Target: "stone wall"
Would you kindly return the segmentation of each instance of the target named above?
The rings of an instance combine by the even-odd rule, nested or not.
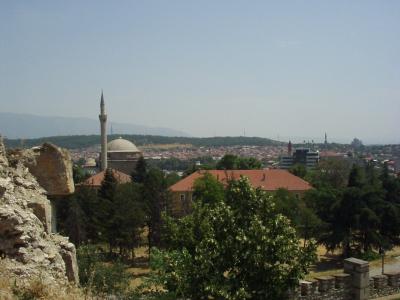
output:
[[[369,286],[371,299],[395,294],[400,293],[400,269],[399,272],[388,272],[383,275],[377,275],[370,278],[370,282]]]
[[[333,276],[327,276],[317,277],[314,279],[307,281],[300,281],[300,287],[296,296],[295,299],[313,300],[320,299],[334,300],[339,299],[348,300],[352,300],[351,291],[352,280],[351,275],[343,273],[341,274],[337,274]]]
[[[353,258],[349,258],[344,261],[344,273],[336,274],[332,276],[323,276],[308,280],[304,280],[299,283],[299,286],[292,295],[292,300],[314,300],[318,299],[335,300],[360,300],[375,299],[384,296],[400,293],[400,272],[388,272],[383,275],[369,276],[369,266],[368,262]]]

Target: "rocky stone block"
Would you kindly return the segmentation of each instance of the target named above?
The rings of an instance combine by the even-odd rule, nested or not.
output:
[[[326,292],[334,287],[335,282],[335,278],[331,276],[323,276],[319,277],[316,277],[316,280],[318,280],[318,290],[321,294],[322,293]]]
[[[387,282],[389,286],[396,288],[400,287],[400,272],[387,272],[383,274],[387,276]]]
[[[341,274],[337,274],[333,275],[335,279],[335,288],[338,289],[348,288],[351,284],[351,276],[350,274],[340,273]]]
[[[6,153],[6,149],[5,149],[2,136],[0,134],[0,165],[8,166],[8,161]]]
[[[38,199],[33,199],[33,201],[28,203],[28,207],[32,209],[37,218],[41,221],[47,233],[51,233],[52,227],[52,208],[49,200],[41,198],[36,198]]]
[[[386,279],[388,279],[386,275],[375,275],[377,276],[373,276],[374,284],[374,288],[379,289],[381,289],[387,286],[388,280]]]
[[[53,196],[69,195],[75,191],[73,179],[72,162],[69,152],[50,143],[44,143],[41,147],[35,148],[32,151],[34,159],[32,160],[24,160],[30,172],[34,175],[41,186],[46,190],[48,195]]]

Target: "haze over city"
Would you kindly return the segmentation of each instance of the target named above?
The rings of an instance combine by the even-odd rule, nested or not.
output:
[[[80,117],[96,119],[101,91],[103,89],[109,117],[112,122],[131,123],[154,127],[166,127],[185,132],[192,136],[239,135],[258,136],[284,140],[310,138],[322,141],[327,131],[330,141],[350,142],[354,136],[366,143],[399,143],[400,87],[400,1],[337,1],[333,2],[309,1],[251,1],[203,1],[199,2],[177,1],[119,1],[118,5],[105,1],[32,2],[28,1],[11,1],[0,4],[0,33],[3,41],[0,45],[2,64],[0,71],[0,112],[27,113],[44,116]]]

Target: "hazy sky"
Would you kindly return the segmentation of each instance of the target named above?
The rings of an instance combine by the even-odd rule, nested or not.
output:
[[[350,141],[355,135],[367,143],[382,142],[400,142],[400,1],[280,1],[190,1],[186,0],[178,1],[14,1],[0,0],[0,111],[62,116],[73,116],[97,118],[100,93],[103,88],[109,117],[113,121],[174,128],[196,136],[237,135],[258,136],[285,139],[299,137],[314,137],[322,140],[325,130],[332,141]]]

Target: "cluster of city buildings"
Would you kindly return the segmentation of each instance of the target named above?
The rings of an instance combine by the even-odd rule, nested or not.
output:
[[[254,146],[230,147],[229,153],[241,156],[251,156],[264,161],[266,157],[277,163],[276,167],[280,165],[281,169],[277,168],[269,168],[260,170],[219,170],[197,171],[169,188],[173,196],[170,205],[170,211],[173,215],[180,216],[186,214],[191,208],[195,180],[203,176],[206,171],[225,185],[232,179],[237,179],[243,176],[247,177],[252,185],[267,192],[273,192],[282,188],[286,189],[297,197],[299,197],[312,187],[309,183],[285,170],[297,163],[302,163],[311,168],[319,162],[319,153],[308,149],[297,149],[293,151],[291,143],[288,144],[288,155],[282,156],[283,147],[260,147]],[[107,142],[107,118],[103,93],[101,94],[100,109],[101,146],[99,155],[90,154],[83,166],[92,176],[81,184],[95,188],[99,188],[104,179],[106,170],[110,170],[119,183],[126,183],[131,181],[131,175],[134,171],[140,157],[156,159],[159,155],[151,151],[144,154],[130,141],[120,138]],[[177,147],[181,155],[168,156],[183,159],[187,159],[202,156],[209,156],[218,159],[227,153],[226,147],[208,148],[204,147],[194,148],[185,148]],[[166,152],[172,155],[172,150],[166,150],[160,158],[165,158]],[[279,164],[276,159],[281,156]]]
[[[194,147],[190,145],[184,146],[169,147],[164,149],[154,147],[146,147],[144,154],[133,142],[120,138],[107,142],[107,118],[103,93],[101,94],[100,109],[101,146],[82,150],[71,151],[75,161],[84,159],[83,167],[91,176],[82,184],[97,188],[101,185],[107,168],[111,169],[115,178],[121,183],[129,182],[140,157],[152,160],[173,158],[184,160],[190,160],[201,157],[211,157],[215,160],[219,160],[227,153],[243,157],[253,157],[262,161],[266,168],[262,170],[231,170],[225,171],[211,170],[207,171],[224,184],[231,178],[235,179],[243,175],[248,177],[253,186],[258,187],[266,191],[271,192],[283,187],[297,196],[300,196],[311,187],[307,182],[291,174],[287,170],[298,164],[302,165],[309,169],[315,168],[321,159],[329,158],[342,159],[349,159],[349,153],[340,152],[328,150],[327,136],[325,133],[325,141],[323,149],[315,150],[311,147],[299,147],[295,149],[289,140],[287,147],[279,146],[246,146]],[[195,180],[203,175],[203,171],[198,171],[180,181],[169,189],[174,193],[173,210],[176,215],[183,215],[192,199],[193,185]],[[396,172],[398,166],[396,160],[384,159],[391,171]],[[364,160],[379,163],[383,162],[375,159],[376,154],[365,155]]]

